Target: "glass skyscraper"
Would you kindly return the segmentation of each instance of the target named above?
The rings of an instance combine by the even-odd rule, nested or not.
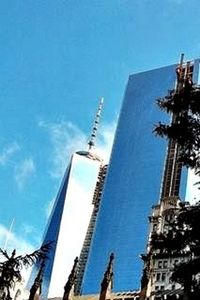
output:
[[[82,294],[88,294],[99,293],[100,285],[108,258],[111,252],[115,253],[114,276],[114,291],[126,291],[140,288],[140,280],[142,268],[142,262],[139,257],[145,250],[148,232],[148,223],[147,218],[151,211],[151,207],[159,198],[162,175],[166,149],[166,141],[153,136],[153,125],[160,121],[163,122],[169,121],[169,116],[159,110],[156,104],[156,99],[163,97],[172,89],[175,87],[176,74],[175,73],[176,65],[169,66],[132,75],[129,78],[125,93],[114,142],[109,166],[106,178],[93,239],[82,283]],[[184,199],[186,187],[186,171],[182,176],[180,196]],[[194,61],[194,82],[198,82],[199,64],[199,60]]]
[[[47,261],[47,266],[46,275],[51,263],[52,265],[51,274],[49,274],[50,278],[47,278],[48,290],[48,297],[62,296],[65,283],[73,265],[73,262],[76,256],[79,256],[92,212],[93,208],[92,201],[101,162],[101,160],[97,159],[95,156],[91,158],[84,152],[78,152],[73,155],[64,179],[57,203],[52,215],[51,221],[45,238],[45,242],[53,240],[56,242],[54,258],[52,263]],[[53,234],[53,233],[56,227],[58,231],[57,240]],[[60,209],[62,213],[61,218],[57,217]],[[60,225],[56,223],[60,221]]]
[[[94,149],[96,136],[102,108],[103,102],[103,98],[101,98],[94,122],[91,135],[88,144],[88,151],[78,151],[73,154],[65,173],[52,210],[44,237],[43,241],[43,245],[53,241],[52,246],[48,254],[48,259],[45,260],[45,265],[43,269],[42,282],[42,291],[39,299],[44,299],[63,296],[65,285],[74,263],[74,259],[80,255],[88,229],[89,223],[91,227],[90,219],[94,213],[96,205],[94,201],[94,193],[97,192],[97,183],[99,183],[99,177],[105,167],[102,159],[96,155]],[[34,266],[30,277],[28,281],[27,287],[29,290],[41,266],[39,265]],[[82,257],[82,265],[84,259]]]
[[[51,251],[49,251],[48,258],[45,262],[45,266],[43,278],[41,299],[44,299],[56,297],[62,297],[64,292],[64,287],[71,270],[75,257],[80,255],[81,250],[87,230],[93,209],[93,205],[92,201],[100,168],[102,164],[102,160],[93,153],[85,151],[80,151],[73,154],[70,162],[66,171],[51,214],[44,239],[43,244],[45,244],[51,241],[53,242]],[[38,267],[34,267],[28,286],[30,287],[38,271]]]

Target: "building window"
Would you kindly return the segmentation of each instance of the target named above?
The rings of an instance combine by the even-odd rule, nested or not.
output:
[[[155,290],[158,291],[159,290],[159,286],[155,286]]]
[[[166,279],[166,273],[162,273],[161,280],[161,281],[165,281]]]
[[[174,266],[176,266],[179,262],[178,258],[177,260],[176,258],[174,261]]]
[[[160,281],[161,277],[161,273],[157,273],[156,276],[156,281]]]
[[[161,269],[162,267],[162,260],[159,260],[158,263],[158,268]]]
[[[160,290],[164,290],[164,286],[160,286]]]
[[[167,268],[168,266],[168,262],[169,261],[165,260],[163,262],[163,268]]]
[[[157,228],[157,224],[153,224],[153,232],[156,232]]]

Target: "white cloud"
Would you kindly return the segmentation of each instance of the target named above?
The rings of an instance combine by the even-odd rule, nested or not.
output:
[[[83,150],[87,149],[87,144],[88,136],[75,125],[70,122],[65,122],[63,121],[59,123],[50,123],[40,122],[39,126],[47,130],[50,136],[51,142],[53,147],[52,149],[53,153],[52,154],[53,168],[50,173],[52,177],[59,178],[62,176],[72,153],[79,150]],[[112,145],[116,122],[112,122],[111,124],[103,125],[97,134],[97,139],[96,153],[98,154],[107,161],[110,154],[110,150]],[[98,138],[99,134],[99,140]]]
[[[47,130],[50,136],[51,142],[53,147],[52,152],[53,170],[50,171],[52,177],[60,178],[62,176],[68,162],[72,153],[78,150],[83,149],[86,144],[87,139],[85,134],[75,125],[70,122],[61,121],[60,123],[51,123],[39,122],[39,126]]]
[[[3,149],[0,154],[0,165],[4,166],[5,165],[8,163],[13,155],[20,150],[20,146],[15,142],[14,142],[10,144],[3,148]]]
[[[24,234],[24,235],[28,235],[34,233],[35,230],[33,226],[29,224],[24,223],[21,225],[22,231]]]
[[[96,151],[99,155],[99,156],[103,158],[106,163],[110,162],[109,161],[110,156],[112,148],[114,137],[115,132],[117,123],[117,121],[113,121],[112,123],[107,124],[103,124],[100,130],[100,133],[99,142],[97,142]]]
[[[35,173],[36,169],[34,162],[32,158],[27,158],[23,160],[23,161],[16,165],[15,170],[15,180],[19,189],[22,189],[26,183],[29,178]]]
[[[30,253],[34,251],[34,247],[26,240],[12,232],[9,228],[7,228],[2,224],[0,224],[0,246],[3,250],[5,247],[9,254],[14,250],[12,249],[16,249],[17,254],[23,254]]]

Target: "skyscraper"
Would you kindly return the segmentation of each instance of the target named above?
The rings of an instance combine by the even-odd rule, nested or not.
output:
[[[115,256],[114,277],[114,291],[124,291],[136,289],[140,287],[140,279],[142,267],[142,263],[139,258],[139,255],[144,252],[148,230],[147,219],[151,207],[159,197],[163,165],[165,154],[166,142],[160,139],[154,138],[152,134],[153,125],[159,121],[167,121],[168,117],[159,110],[155,104],[155,100],[165,96],[166,92],[174,88],[176,79],[175,72],[176,65],[172,65],[157,69],[132,75],[129,78],[125,93],[124,99],[117,128],[108,171],[102,196],[101,203],[94,235],[82,283],[82,293],[85,294],[97,293],[109,253],[114,252]],[[182,176],[180,183],[180,194],[184,199],[186,182],[186,171]],[[194,62],[194,80],[198,79],[199,59]]]
[[[43,244],[53,241],[52,248],[48,254],[48,258],[45,262],[43,277],[41,300],[53,297],[59,297],[63,295],[65,283],[73,265],[75,257],[80,255],[81,250],[88,227],[93,208],[93,197],[99,172],[103,164],[103,160],[96,155],[93,148],[94,146],[97,128],[102,107],[103,101],[101,100],[96,116],[92,132],[91,137],[88,143],[89,147],[88,151],[79,151],[73,154],[64,176],[58,193],[55,202],[52,212],[49,219],[49,223],[44,237]],[[33,271],[29,283],[29,288],[31,285],[38,270],[38,265]]]

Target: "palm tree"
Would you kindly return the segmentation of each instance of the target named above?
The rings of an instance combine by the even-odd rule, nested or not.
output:
[[[51,242],[49,242],[37,250],[36,250],[30,254],[16,256],[16,252],[15,248],[10,256],[9,255],[7,251],[0,248],[0,254],[6,259],[2,262],[0,262],[0,299],[5,300],[10,300],[12,299],[10,295],[10,289],[13,288],[16,282],[21,282],[22,280],[21,272],[23,267],[28,267],[40,260],[44,260],[47,258],[47,254],[49,250],[51,247]]]

